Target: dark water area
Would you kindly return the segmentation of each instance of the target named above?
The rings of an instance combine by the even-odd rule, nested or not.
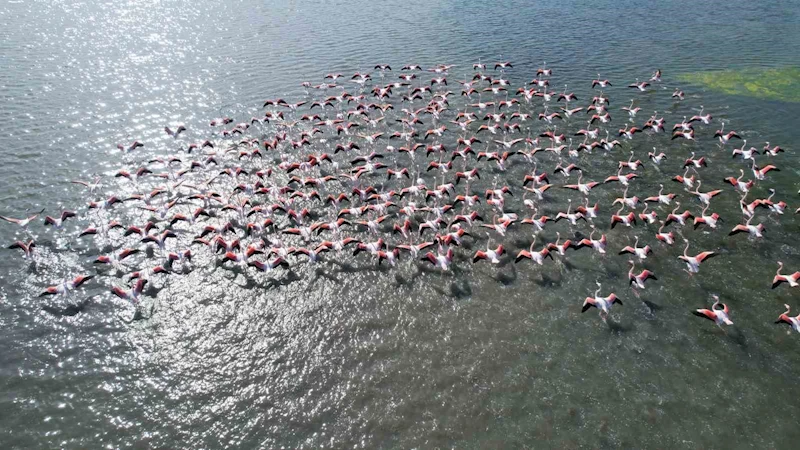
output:
[[[800,169],[797,148],[799,103],[733,96],[678,81],[678,75],[700,71],[797,66],[800,55],[800,5],[796,2],[669,2],[654,4],[624,1],[460,2],[225,2],[161,0],[115,2],[40,1],[2,3],[0,13],[0,214],[21,217],[25,211],[79,209],[81,216],[58,231],[31,224],[38,245],[35,268],[15,250],[0,250],[0,447],[5,448],[446,448],[795,448],[800,414],[793,388],[800,373],[800,335],[773,324],[786,302],[799,312],[798,288],[769,289],[779,260],[787,264],[784,273],[800,270],[800,249],[797,245]],[[752,190],[750,200],[768,196],[770,186],[789,204],[786,215],[758,213],[768,230],[762,240],[726,234],[739,220],[738,196],[722,179],[749,167],[724,149],[711,136],[720,123],[699,127],[697,144],[642,134],[607,156],[599,151],[576,161],[594,181],[613,174],[631,150],[646,166],[630,192],[641,197],[655,194],[661,182],[696,214],[703,207],[668,178],[683,172],[682,161],[693,151],[709,159],[709,168],[698,169],[705,189],[728,189],[711,204],[726,220],[717,230],[684,228],[692,253],[711,248],[721,253],[690,278],[678,258],[684,246],[664,247],[654,240],[655,226],[607,230],[619,186],[598,188],[590,197],[603,205],[598,225],[609,237],[609,255],[582,250],[544,264],[470,264],[471,254],[486,247],[485,232],[459,251],[452,271],[444,273],[406,259],[393,268],[344,253],[314,266],[298,262],[280,275],[262,276],[221,266],[208,251],[196,258],[193,271],[153,281],[145,292],[144,319],[131,322],[134,307],[108,293],[117,280],[105,272],[70,299],[37,297],[43,288],[78,273],[95,272],[91,262],[103,251],[90,240],[75,238],[92,220],[83,204],[111,193],[131,193],[135,186],[112,175],[155,157],[180,153],[162,127],[186,124],[185,143],[215,138],[208,120],[229,115],[238,123],[262,114],[265,99],[281,97],[292,103],[307,96],[300,81],[319,83],[327,72],[373,71],[374,64],[392,64],[385,80],[395,80],[403,64],[454,64],[449,81],[473,76],[472,62],[514,61],[506,76],[516,88],[530,81],[544,62],[554,70],[552,89],[575,91],[584,107],[595,92],[589,86],[598,73],[616,84],[604,92],[611,98],[612,132],[627,123],[621,108],[636,97],[639,124],[657,110],[669,127],[703,107],[760,150],[766,140],[788,151],[771,160],[782,169]],[[637,236],[656,249],[643,265],[659,275],[637,298],[627,284],[628,258],[615,254]],[[606,322],[579,307],[598,282],[624,299]],[[498,183],[518,184],[531,167],[520,158],[504,173],[483,162],[475,194]],[[723,330],[690,314],[693,309],[710,306],[713,292],[729,305],[734,325]],[[550,216],[581,197],[553,187],[542,209]],[[589,227],[561,223],[548,225],[536,247],[577,230],[588,236]],[[531,243],[531,228],[513,227],[505,239],[513,255]],[[664,82],[640,96],[623,86],[647,78],[660,67]],[[15,225],[0,222],[3,248],[27,235]],[[107,217],[142,224],[148,215],[125,206]],[[103,186],[94,198],[69,180],[103,177]],[[137,139],[147,144],[127,161],[115,145]],[[557,185],[566,182],[551,172],[557,159],[545,153],[539,165]],[[654,146],[671,157],[657,168],[645,158]],[[527,215],[519,187],[507,209]],[[384,162],[395,168],[410,163],[392,154]],[[669,95],[676,88],[687,93],[684,102],[674,102]],[[430,186],[439,180],[432,172],[423,174]],[[141,267],[152,265],[153,257],[142,254]],[[455,133],[442,142],[455,148]],[[465,100],[451,97],[453,111]]]

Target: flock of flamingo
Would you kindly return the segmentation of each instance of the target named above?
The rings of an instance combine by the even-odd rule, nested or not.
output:
[[[550,90],[555,70],[543,65],[534,79],[514,91],[506,76],[513,68],[512,62],[473,64],[473,76],[457,81],[448,77],[454,66],[404,66],[397,78],[389,65],[376,65],[372,73],[328,74],[320,84],[302,83],[306,97],[293,103],[280,98],[264,101],[264,114],[241,123],[229,117],[211,119],[209,131],[193,131],[183,126],[163,130],[181,149],[167,156],[146,160],[136,156],[146,144],[137,140],[117,145],[125,165],[114,176],[133,194],[102,194],[106,180],[74,181],[96,198],[83,209],[44,217],[43,225],[62,229],[67,221],[82,219],[92,224],[69,238],[96,240],[95,273],[83,273],[44,289],[41,295],[68,296],[98,275],[114,277],[112,293],[137,305],[151,280],[190,270],[196,251],[210,252],[220,266],[276,274],[297,263],[324,264],[328,255],[347,251],[373,259],[377,265],[429,264],[442,271],[449,271],[464,240],[487,240],[486,248],[471,255],[472,263],[499,264],[508,252],[503,242],[509,229],[530,230],[533,242],[514,256],[516,264],[528,260],[539,266],[583,249],[604,255],[608,249],[602,223],[609,233],[623,233],[630,227],[653,227],[654,245],[640,245],[640,238],[615,252],[629,257],[628,279],[635,295],[659,278],[643,266],[648,256],[677,244],[676,233],[684,242],[680,256],[690,277],[719,253],[712,249],[690,252],[690,243],[681,232],[682,227],[720,229],[720,217],[713,209],[715,197],[724,195],[740,197],[741,221],[728,232],[763,240],[765,225],[755,222],[760,211],[780,217],[788,207],[772,189],[769,198],[747,199],[755,183],[767,183],[784,149],[766,143],[762,149],[746,146],[725,150],[740,136],[720,123],[713,152],[731,152],[753,175],[747,180],[744,167],[725,179],[725,189],[703,190],[702,175],[709,163],[692,141],[711,136],[715,120],[704,108],[670,127],[657,113],[640,122],[636,96],[662,95],[660,69],[647,80],[628,84],[634,100],[619,109],[602,90],[613,84],[600,76],[585,85],[594,97],[580,100],[573,92]],[[681,170],[644,199],[628,194],[645,165],[632,150],[619,159],[615,174],[589,181],[579,164],[592,164],[588,154],[616,155],[642,137],[685,140],[695,150],[687,157],[652,149],[647,156],[656,167],[668,160],[683,161]],[[22,218],[0,217],[24,230],[26,236],[8,247],[35,261],[37,244],[29,229],[45,210]],[[583,303],[582,312],[595,307],[605,321],[620,299],[614,292],[603,296],[601,284]],[[732,325],[729,308],[716,295],[712,306],[692,312],[721,325]],[[552,188],[572,190],[574,195],[553,218],[541,212]],[[575,239],[558,238],[537,248],[537,239],[546,227],[563,227],[565,222]],[[800,271],[785,275],[780,261],[771,287],[799,285]],[[617,189],[621,196],[608,206],[589,200],[595,189]],[[114,212],[122,203],[139,212],[140,223],[120,223]],[[507,197],[521,194],[527,213],[519,214],[506,209]],[[791,317],[789,305],[777,320],[800,332],[800,315]],[[524,167],[523,179],[509,179],[507,170]],[[678,88],[670,95],[676,104],[685,100]],[[622,128],[612,126],[612,117],[624,116]],[[575,232],[572,227],[589,227],[589,235]],[[472,191],[481,180],[488,189]],[[555,176],[565,182],[550,184]],[[681,206],[696,202],[693,210]],[[188,143],[189,134],[200,137]],[[458,94],[447,89],[458,85]]]

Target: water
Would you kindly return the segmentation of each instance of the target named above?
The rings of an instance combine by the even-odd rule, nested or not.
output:
[[[789,393],[799,373],[798,338],[771,324],[788,301],[797,310],[797,289],[768,289],[778,258],[797,271],[800,261],[793,239],[798,227],[796,217],[763,218],[769,231],[761,242],[724,235],[738,218],[735,195],[729,189],[713,206],[728,221],[715,233],[685,230],[695,250],[715,249],[723,253],[688,279],[676,257],[681,250],[658,248],[645,264],[660,276],[642,294],[654,311],[633,296],[625,284],[626,258],[583,251],[570,254],[564,265],[470,265],[467,254],[486,245],[484,238],[459,255],[453,274],[442,275],[406,262],[395,270],[378,269],[365,257],[314,269],[301,265],[275,285],[200,261],[192,274],[171,277],[148,291],[153,317],[127,324],[132,309],[108,294],[109,276],[89,285],[81,297],[90,299],[81,313],[73,316],[44,312],[41,307],[66,308],[66,302],[36,298],[42,287],[89,268],[98,251],[91,241],[67,238],[90,222],[69,222],[63,234],[36,228],[40,265],[34,272],[10,249],[0,261],[0,374],[3,447],[399,447],[790,448],[797,439],[798,406]],[[672,74],[717,68],[774,67],[796,64],[800,40],[796,2],[678,2],[645,8],[634,2],[598,2],[589,9],[577,2],[381,2],[268,2],[51,2],[9,2],[1,6],[0,73],[0,204],[4,214],[75,207],[88,200],[71,179],[113,174],[122,164],[114,145],[136,139],[146,142],[142,155],[164,155],[175,151],[162,126],[186,123],[191,142],[209,137],[208,119],[229,114],[240,122],[256,114],[267,97],[300,98],[300,80],[319,81],[325,72],[367,70],[377,63],[460,64],[449,78],[459,79],[473,61],[513,60],[508,76],[517,85],[530,79],[543,60],[556,71],[554,89],[566,82],[585,102],[588,82],[598,72],[620,84],[662,68],[669,87]],[[789,149],[768,181],[792,209],[797,208],[796,104],[725,96],[682,85],[688,96],[677,108],[661,94],[640,96],[644,118],[656,109],[672,124],[700,103],[759,148],[765,139]],[[626,300],[608,325],[578,307],[597,279]],[[713,162],[700,176],[715,188],[742,165],[713,147],[708,126],[697,150]],[[658,175],[651,164],[633,194],[654,195],[659,180],[676,173],[690,145],[656,142],[676,155]],[[689,313],[709,304],[709,292],[717,292],[731,307],[735,325],[725,333]],[[587,160],[592,179],[608,176],[623,153]],[[632,93],[618,86],[609,90],[615,127]],[[514,252],[530,243],[529,230],[518,227],[509,236]],[[596,194],[606,217],[619,190],[614,186]],[[609,232],[610,251],[631,242],[630,230]],[[552,192],[547,212],[562,210],[569,193]],[[0,223],[0,241],[9,243],[19,237],[16,227]],[[652,141],[641,136],[633,145],[642,160]],[[551,241],[568,226],[549,226],[540,241]],[[526,167],[518,163],[502,179],[519,180]],[[118,193],[126,183],[110,180],[105,189]],[[652,230],[639,227],[634,232],[653,241]],[[699,205],[684,195],[683,203],[695,212]],[[511,208],[523,211],[518,193]],[[750,198],[766,195],[764,183]]]

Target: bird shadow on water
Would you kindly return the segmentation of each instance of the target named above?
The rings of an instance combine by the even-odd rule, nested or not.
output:
[[[615,321],[610,317],[605,321],[609,331],[613,333],[620,334],[627,333],[635,330],[635,326],[631,323],[625,324]]]
[[[398,273],[395,273],[394,276],[394,283],[393,283],[395,287],[404,287],[410,285],[412,282],[413,278],[415,278],[419,272],[415,272],[415,274],[412,274],[407,280],[402,274]]]
[[[648,308],[648,313],[654,316],[656,312],[662,309],[663,308],[659,305],[651,301],[642,299],[642,303]]]
[[[314,270],[314,276],[311,280],[308,287],[310,289],[312,285],[314,285],[319,279],[323,279],[331,281],[337,284],[341,284],[341,280],[332,274],[327,272],[324,268],[320,267],[316,267]]]
[[[511,244],[516,250],[517,251],[522,250],[526,250],[530,247],[531,241],[526,239],[518,238],[513,238]]]
[[[561,262],[563,266],[563,267],[566,271],[571,272],[579,268],[567,259],[563,259]]]
[[[710,338],[720,338],[729,340],[732,343],[742,348],[747,348],[747,339],[745,334],[740,329],[732,327],[722,328],[718,326],[713,329],[706,329],[705,334]]]
[[[161,291],[166,287],[164,286],[160,287],[156,287],[155,285],[148,283],[148,285],[144,291],[143,290],[142,294],[148,297],[156,298]]]
[[[459,281],[453,281],[450,285],[450,295],[455,298],[461,300],[470,297],[472,294],[472,288],[467,280],[463,280]]]
[[[25,272],[29,275],[39,274],[38,273],[38,267],[37,262],[32,260],[27,266],[25,270]]]
[[[543,272],[540,272],[541,278],[539,279],[534,279],[534,282],[540,286],[544,287],[556,288],[562,285],[563,277],[559,276],[557,278],[547,274]]]
[[[271,277],[259,282],[248,277],[245,285],[239,286],[244,289],[253,290],[257,289],[260,290],[267,291],[276,289],[282,286],[287,286],[294,282],[301,280],[302,278],[290,270],[284,277]]]
[[[504,286],[512,285],[517,279],[517,272],[515,266],[510,266],[512,270],[502,271],[495,271],[497,272],[490,277]],[[507,264],[507,260],[504,265],[503,261],[498,266],[502,267]]]
[[[444,297],[450,297],[458,300],[462,300],[468,298],[472,295],[472,289],[469,283],[465,280],[455,280],[448,284],[447,288],[437,285],[432,287],[435,292]]]
[[[295,282],[301,281],[303,278],[294,271],[290,269],[286,271],[285,276],[281,277],[270,278],[264,282],[265,289],[274,289],[283,286],[287,286]]]
[[[747,348],[747,339],[745,334],[737,328],[727,333],[730,340],[734,343],[743,348]]]
[[[93,297],[89,297],[76,303],[73,303],[63,307],[61,307],[50,305],[43,305],[41,309],[46,312],[55,316],[63,317],[64,316],[74,316],[81,312],[83,312],[89,304],[93,301]]]
[[[338,266],[337,272],[342,273],[351,273],[353,274],[367,272],[371,272],[377,270],[381,270],[381,268],[386,272],[388,265],[386,266],[369,265],[359,266],[354,265],[348,262],[333,262],[333,264]]]

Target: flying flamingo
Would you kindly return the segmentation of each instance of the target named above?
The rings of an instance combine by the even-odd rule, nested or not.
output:
[[[790,328],[800,333],[800,314],[793,317],[789,316],[790,311],[790,307],[788,304],[784,304],[786,311],[779,316],[775,323],[777,324],[784,323],[789,324]]]
[[[781,261],[777,261],[779,266],[773,279],[772,288],[774,289],[782,283],[788,283],[790,287],[796,287],[799,285],[798,280],[800,280],[800,271],[797,271],[790,275],[783,275],[780,273],[785,265]]]
[[[529,259],[538,264],[539,265],[543,265],[544,259],[549,256],[552,261],[553,257],[551,253],[550,254],[549,246],[544,246],[541,250],[537,252],[533,250],[536,242],[536,235],[534,235],[534,238],[528,250],[523,250],[519,252],[515,260],[515,264],[519,262],[523,259]]]
[[[134,304],[138,303],[140,296],[144,289],[144,287],[148,281],[146,278],[139,278],[133,288],[126,290],[116,286],[112,288],[112,293],[118,297],[122,299],[127,300]]]
[[[628,260],[628,262],[631,266],[628,273],[629,284],[637,288],[641,289],[645,289],[645,282],[649,279],[657,280],[657,277],[650,271],[644,268],[638,275],[634,273],[635,267],[635,262],[632,260]]]
[[[715,301],[711,308],[712,309],[698,309],[692,312],[693,314],[710,320],[714,322],[719,326],[726,325],[733,325],[733,323],[729,317],[729,309],[727,305],[721,302],[718,296],[715,294],[711,296]]]
[[[685,240],[686,244],[683,254],[677,258],[684,261],[687,265],[688,269],[684,269],[690,276],[694,274],[699,272],[699,265],[704,261],[709,258],[717,255],[714,251],[705,251],[698,254],[694,256],[689,256],[687,252],[689,247],[689,243],[688,240]]]
[[[598,287],[592,297],[586,297],[582,307],[582,314],[593,307],[597,308],[599,311],[600,317],[605,321],[609,315],[611,307],[615,304],[623,305],[622,301],[613,293],[612,293],[605,297],[598,296],[601,289],[601,284],[597,281],[596,283]]]

